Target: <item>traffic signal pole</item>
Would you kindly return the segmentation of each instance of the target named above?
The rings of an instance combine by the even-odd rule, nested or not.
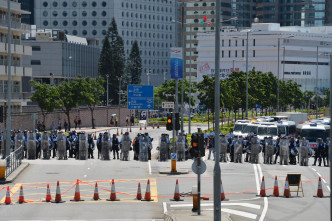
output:
[[[176,128],[175,119],[175,113],[173,112],[172,116],[173,134],[173,149],[172,147],[173,151],[171,152],[176,153],[175,138],[175,128],[176,130],[175,126]],[[176,167],[176,159],[171,159],[171,173],[175,173],[177,172]]]

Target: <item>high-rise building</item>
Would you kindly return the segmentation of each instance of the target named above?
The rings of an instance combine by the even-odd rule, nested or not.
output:
[[[22,18],[21,19],[22,23],[33,25],[34,23],[34,0],[18,0],[19,3],[21,3],[21,8],[22,10],[30,12],[31,13],[26,14],[22,14]]]
[[[20,4],[16,1],[11,1],[11,46],[11,67],[12,99],[12,112],[19,112],[22,110],[22,106],[26,104],[29,100],[31,88],[29,84],[32,75],[32,71],[31,67],[24,67],[22,64],[22,56],[31,56],[32,52],[31,47],[29,46],[22,45],[21,38],[22,33],[26,33],[30,30],[29,26],[21,23],[21,18],[22,14],[28,14],[28,12],[21,10]],[[8,13],[7,0],[0,0],[0,105],[2,106],[6,105],[7,101],[8,75],[9,68],[8,63],[8,24],[7,17]]]
[[[106,34],[110,23],[113,17],[116,18],[119,34],[123,37],[125,52],[128,57],[133,43],[136,39],[138,43],[141,53],[143,69],[142,78],[142,83],[147,83],[147,73],[150,73],[151,84],[158,85],[163,82],[165,73],[169,73],[170,65],[169,61],[170,55],[170,47],[175,46],[175,24],[171,21],[175,19],[175,6],[174,1],[156,0],[72,0],[56,1],[52,0],[35,0],[35,23],[38,29],[58,29],[63,30],[68,34],[88,38],[97,38],[101,43]]]

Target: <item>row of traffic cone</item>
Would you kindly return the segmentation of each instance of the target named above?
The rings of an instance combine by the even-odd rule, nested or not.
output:
[[[289,186],[288,177],[286,176],[284,191],[283,197],[287,198],[291,197]],[[318,197],[320,198],[324,197],[322,186],[322,183],[321,178],[320,176],[318,182],[318,186],[317,195],[314,197]],[[274,197],[278,197],[280,196],[279,191],[278,183],[277,178],[277,176],[275,176],[275,181],[274,185],[273,194]],[[265,184],[264,177],[263,175],[262,180],[260,192],[260,195],[258,196],[265,197],[266,197]]]

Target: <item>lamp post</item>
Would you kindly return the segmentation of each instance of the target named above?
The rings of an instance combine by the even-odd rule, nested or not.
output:
[[[315,84],[317,85],[315,86],[316,92],[316,100],[315,98],[316,102],[316,119],[318,119],[318,61],[319,51],[318,53],[319,46],[317,46],[316,55],[316,80]],[[331,91],[331,88],[330,89]]]
[[[329,99],[330,109],[330,117],[332,117],[332,107],[331,109],[332,105],[332,53],[330,53],[330,65],[329,63],[330,67],[330,95]],[[332,197],[330,197],[330,221],[332,218]],[[330,147],[329,149],[329,160],[331,160],[332,158],[332,151]],[[330,166],[330,187],[332,184],[331,178],[332,176],[332,171]],[[332,131],[331,129],[329,135],[331,140],[332,137]],[[330,142],[331,144],[331,141]]]
[[[248,44],[249,32],[252,30],[250,30],[246,32],[247,36],[246,41],[246,117],[248,117]]]
[[[191,88],[192,90],[191,85],[191,71],[192,65],[191,67],[192,63],[192,24],[190,24],[190,64],[189,69],[190,67],[189,74],[189,116],[188,131],[189,135],[191,132]]]
[[[12,35],[11,30],[11,5],[10,0],[7,1],[8,12],[7,16],[8,26],[8,51],[8,75],[7,94],[8,92],[7,99],[7,121],[6,144],[6,156],[8,156],[10,155],[11,133],[10,135],[11,129],[11,93],[12,89],[11,76],[11,39]]]
[[[149,69],[147,75],[146,73],[148,80],[147,78],[148,82],[148,85],[150,85],[150,78],[151,72],[150,74],[151,70],[152,69]],[[146,122],[147,126],[149,122],[149,110],[147,110]]]
[[[68,83],[69,83],[71,75],[71,69],[72,67],[71,66],[72,56],[69,56],[69,69],[68,80],[67,78]]]
[[[280,60],[279,62],[280,58],[280,38],[278,38],[278,58],[277,73],[277,112],[279,112],[279,85],[280,87],[279,83],[280,85],[279,80],[279,74],[280,70],[279,72]]]
[[[109,77],[110,73],[109,72],[106,76],[107,84],[107,91],[106,100],[107,98],[106,102],[106,106],[110,105],[109,104]]]
[[[52,77],[54,77],[53,73],[48,74],[50,75],[50,85],[54,85],[54,78]]]

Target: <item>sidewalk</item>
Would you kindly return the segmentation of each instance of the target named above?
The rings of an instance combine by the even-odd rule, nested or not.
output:
[[[198,215],[190,210],[171,210],[173,211],[168,211],[166,215],[165,213],[165,221],[181,221],[186,220],[197,221],[201,221],[214,220],[214,211],[212,210],[203,210],[201,211],[201,215]],[[226,221],[232,221],[231,217],[230,219],[230,214],[223,212],[222,213],[221,220]]]

